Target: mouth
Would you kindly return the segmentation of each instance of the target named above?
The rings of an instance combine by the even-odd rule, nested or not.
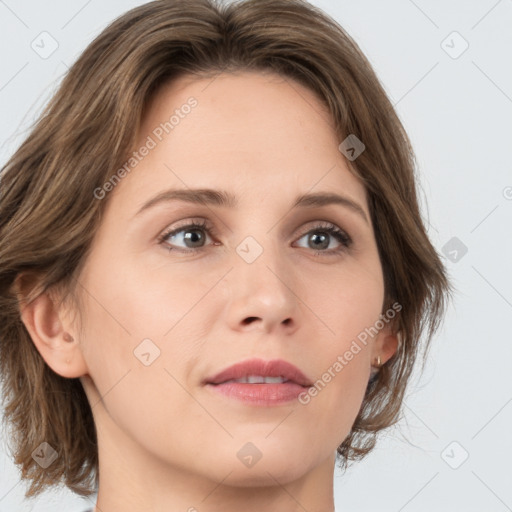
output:
[[[233,399],[252,405],[266,406],[283,404],[294,400],[309,387],[312,386],[312,382],[300,369],[284,360],[273,360],[267,361],[260,359],[251,359],[231,366],[212,376],[205,379],[203,383],[206,387],[229,398]]]

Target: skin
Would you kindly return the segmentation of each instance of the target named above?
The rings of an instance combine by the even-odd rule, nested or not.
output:
[[[138,149],[152,132],[193,95],[199,104],[109,193],[106,212],[79,280],[83,291],[82,332],[70,308],[58,307],[50,294],[44,294],[23,310],[23,319],[39,352],[53,370],[64,377],[80,378],[92,407],[99,441],[100,483],[97,510],[103,512],[151,510],[160,512],[174,510],[209,512],[238,510],[333,511],[333,476],[336,448],[349,433],[361,405],[372,365],[378,355],[384,364],[397,350],[397,338],[386,325],[306,406],[295,401],[274,407],[250,406],[211,392],[201,381],[232,364],[252,357],[285,359],[300,368],[312,381],[319,379],[364,329],[375,324],[383,310],[384,282],[364,187],[349,170],[327,111],[315,94],[292,80],[266,73],[245,72],[201,79],[186,76],[165,86],[154,98],[138,132]],[[236,208],[176,201],[160,203],[135,215],[146,201],[168,189],[212,188],[226,190],[238,199]],[[292,209],[296,196],[317,192],[336,192],[359,204],[368,219],[340,204]],[[202,231],[204,247],[187,249],[184,232],[159,244],[158,238],[166,229],[186,226],[189,220],[206,220],[213,231]],[[322,235],[317,223],[332,223],[352,237],[352,246],[335,253],[342,244],[330,235],[328,248],[316,249],[310,235]],[[133,354],[143,339],[151,339],[161,354],[147,367]],[[249,235],[264,251],[250,264],[235,249]],[[257,447],[262,458],[249,469],[236,455],[248,441]]]

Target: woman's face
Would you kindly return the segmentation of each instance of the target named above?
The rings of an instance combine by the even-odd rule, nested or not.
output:
[[[360,334],[378,321],[384,298],[383,277],[364,188],[349,171],[327,112],[313,93],[296,83],[275,75],[248,73],[222,74],[213,79],[182,78],[163,88],[149,106],[138,135],[135,160],[127,162],[123,178],[102,200],[110,201],[79,281],[83,287],[84,329],[80,344],[89,374],[81,379],[92,405],[98,430],[100,452],[142,464],[157,460],[160,466],[237,485],[283,484],[321,467],[332,471],[335,449],[349,433],[362,403],[373,357],[379,353],[384,361],[392,355],[383,340],[384,330],[364,344],[349,362],[344,357]],[[281,360],[297,367],[311,384],[331,369],[316,397],[304,394],[298,400],[298,383],[272,382],[209,384],[224,368],[256,358],[264,362]],[[237,376],[265,373],[263,367],[242,368]],[[325,199],[326,194],[342,196],[357,205]],[[342,357],[345,363],[340,371],[332,370]],[[285,370],[277,363],[271,375]]]

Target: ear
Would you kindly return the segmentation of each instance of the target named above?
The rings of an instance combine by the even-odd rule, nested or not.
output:
[[[20,301],[20,312],[21,318],[36,348],[49,367],[56,373],[63,377],[70,378],[77,378],[87,373],[87,367],[73,327],[67,320],[67,316],[62,308],[59,309],[55,294],[44,292],[31,302],[25,303],[26,295],[25,288],[21,285],[22,279],[17,279],[15,283],[16,292]]]
[[[381,366],[394,356],[399,346],[399,333],[394,332],[393,326],[390,323],[380,330],[373,342],[371,358],[373,364],[380,355]]]

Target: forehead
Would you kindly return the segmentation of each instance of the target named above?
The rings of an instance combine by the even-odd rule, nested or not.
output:
[[[266,72],[245,71],[236,73],[223,73],[207,77],[183,76],[162,86],[148,104],[145,115],[140,125],[135,149],[150,145],[151,149],[122,184],[128,194],[136,194],[141,197],[168,186],[218,188],[229,189],[248,198],[268,197],[272,190],[290,191],[290,197],[315,189],[342,191],[364,203],[366,198],[364,187],[350,171],[338,147],[341,141],[335,132],[330,113],[314,92],[289,78]]]

